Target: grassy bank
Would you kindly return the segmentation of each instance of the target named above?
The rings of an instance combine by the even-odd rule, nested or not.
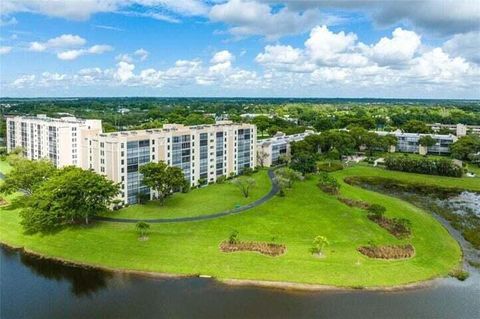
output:
[[[47,256],[112,268],[180,274],[206,274],[222,279],[242,279],[291,282],[355,287],[390,286],[406,284],[445,275],[461,261],[461,252],[457,243],[439,223],[427,213],[401,200],[342,183],[341,195],[383,205],[387,208],[387,217],[407,217],[412,223],[413,237],[403,240],[397,239],[368,219],[364,211],[341,204],[335,196],[325,194],[317,188],[318,176],[296,184],[286,197],[276,197],[263,205],[240,214],[207,221],[183,223],[152,224],[149,241],[139,241],[133,224],[109,223],[97,223],[91,226],[70,228],[51,235],[25,235],[19,223],[18,211],[5,209],[0,210],[0,241],[13,246],[22,247]],[[287,252],[279,257],[272,257],[250,252],[222,253],[219,248],[220,242],[226,239],[233,230],[238,230],[241,241],[273,241],[287,246]],[[371,243],[380,244],[402,244],[411,243],[417,252],[413,258],[405,260],[372,260],[357,252],[357,247]],[[413,174],[390,172],[368,167],[358,166],[333,173],[339,180],[346,176],[390,173],[400,178],[411,179]],[[318,235],[326,236],[331,243],[325,250],[325,258],[314,258],[309,251],[313,239]],[[440,178],[432,176],[415,176],[430,183],[461,183],[467,185],[470,181],[463,179]]]
[[[161,218],[169,218],[206,215],[229,210],[255,201],[269,192],[271,185],[267,174],[267,170],[262,170],[252,175],[256,182],[248,198],[245,198],[237,187],[228,181],[222,184],[213,184],[206,187],[191,190],[189,193],[175,193],[165,201],[162,205],[157,201],[153,201],[140,205],[135,205],[104,215],[109,217],[142,219]]]

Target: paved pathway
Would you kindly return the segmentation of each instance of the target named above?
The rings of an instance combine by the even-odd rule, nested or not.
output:
[[[170,223],[187,222],[208,220],[230,215],[234,215],[258,206],[266,202],[276,195],[279,190],[278,184],[274,181],[274,174],[273,169],[269,169],[268,173],[272,186],[268,194],[257,200],[249,204],[240,207],[225,211],[217,213],[206,215],[195,216],[189,217],[169,218],[149,219],[129,219],[125,218],[103,217],[98,216],[94,218],[100,221],[109,222],[132,223],[136,223],[142,221],[149,223]]]

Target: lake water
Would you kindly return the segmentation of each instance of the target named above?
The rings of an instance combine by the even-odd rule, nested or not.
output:
[[[465,282],[450,278],[436,281],[432,287],[399,292],[331,291],[317,292],[288,292],[279,290],[249,287],[231,287],[209,279],[196,278],[182,279],[156,279],[138,276],[117,274],[62,265],[46,260],[42,260],[2,247],[0,247],[0,315],[1,319],[38,318],[239,318],[429,318],[435,319],[448,318],[480,318],[480,274],[474,270]]]

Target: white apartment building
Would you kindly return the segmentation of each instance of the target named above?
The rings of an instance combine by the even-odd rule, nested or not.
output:
[[[419,153],[423,155],[428,153],[437,154],[450,154],[450,145],[457,141],[458,137],[451,134],[447,135],[433,134],[405,133],[398,130],[394,132],[375,131],[379,136],[392,135],[396,136],[398,140],[395,149],[396,151],[412,153]],[[431,136],[436,142],[436,144],[430,147],[426,148],[420,145],[419,141],[422,136],[427,136],[427,135]]]
[[[255,168],[256,159],[256,144],[257,134],[255,125],[247,124],[235,124],[230,121],[220,121],[212,125],[185,126],[176,124],[167,124],[158,129],[102,133],[101,120],[83,120],[72,117],[50,118],[43,115],[35,116],[7,116],[7,148],[9,152],[20,146],[25,157],[33,160],[44,158],[50,159],[57,167],[71,165],[93,170],[120,184],[122,192],[120,198],[125,203],[136,203],[140,194],[151,194],[150,189],[142,184],[142,178],[138,168],[146,163],[164,161],[169,165],[181,168],[191,185],[195,186],[201,182],[214,182],[219,177],[239,174],[247,167]]]
[[[453,133],[458,137],[464,136],[468,134],[480,134],[480,126],[473,125],[457,124],[444,124],[437,123],[433,124],[427,124],[434,132],[438,132],[441,129],[445,129],[449,130]]]
[[[82,162],[85,169],[92,169],[121,184],[121,200],[125,203],[132,204],[138,201],[139,194],[145,194],[153,196],[148,188],[142,185],[142,176],[139,172],[140,167],[149,162],[163,161],[172,166],[181,168],[186,178],[193,187],[201,182],[214,182],[218,177],[223,176],[237,175],[248,167],[254,168],[256,161],[256,126],[248,124],[234,124],[228,120],[211,125],[186,126],[175,124],[168,124],[158,129],[104,133],[85,138],[82,144],[84,148]]]
[[[266,139],[260,140],[257,142],[257,146],[258,154],[257,159],[258,165],[262,165],[268,167],[278,164],[282,156],[290,156],[290,143],[300,141],[309,135],[314,134],[314,131],[308,130],[303,133],[295,134],[291,135],[287,135],[282,132],[277,132],[273,137]]]
[[[41,114],[36,116],[6,116],[7,132],[7,138],[6,143],[8,153],[18,147],[22,148],[24,157],[32,160],[45,158],[50,159],[55,166],[60,167],[70,165],[81,166],[82,148],[80,144],[82,139],[87,136],[94,135],[102,132],[102,127],[101,120],[84,120],[73,117],[51,118]]]

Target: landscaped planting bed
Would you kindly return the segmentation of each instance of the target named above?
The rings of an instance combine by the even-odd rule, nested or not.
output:
[[[393,245],[377,246],[373,245],[367,246],[362,246],[357,249],[359,252],[371,258],[390,259],[402,259],[409,258],[413,257],[415,253],[415,248],[410,244],[405,245]]]
[[[223,241],[220,245],[221,252],[230,252],[247,251],[258,252],[262,254],[275,257],[282,255],[286,252],[286,246],[281,244],[270,243],[260,242],[241,242],[231,243],[227,241]]]
[[[370,215],[367,215],[369,219],[388,231],[391,234],[397,238],[400,239],[408,238],[411,234],[411,228],[406,224],[410,223],[406,219],[402,219],[382,217],[378,217]]]
[[[371,205],[368,203],[364,201],[360,200],[351,199],[339,196],[339,197],[336,198],[341,202],[347,205],[347,206],[360,208],[361,209],[368,209]]]

